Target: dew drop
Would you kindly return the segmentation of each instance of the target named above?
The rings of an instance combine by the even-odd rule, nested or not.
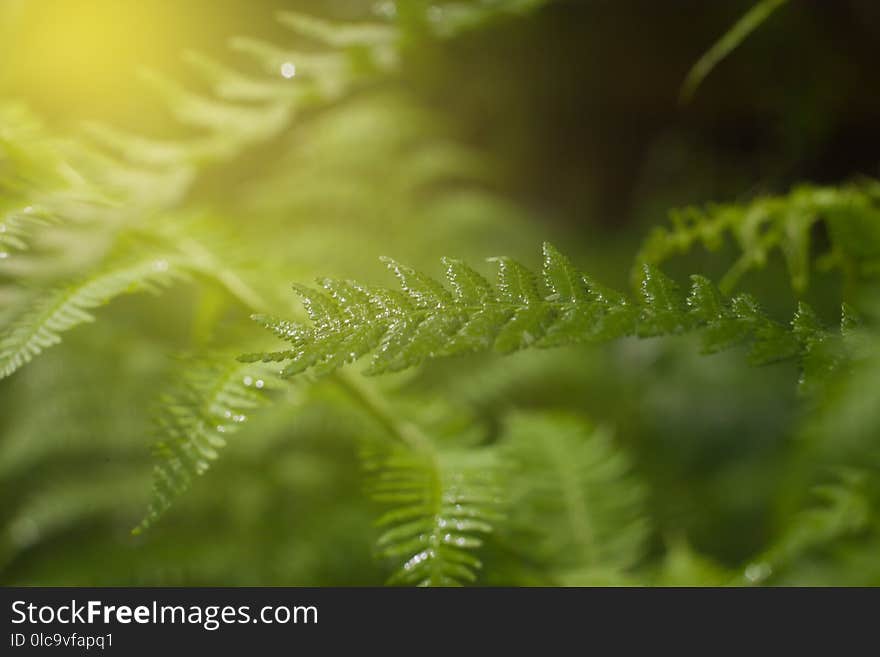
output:
[[[286,79],[292,79],[296,74],[296,67],[294,63],[288,61],[283,63],[280,68],[281,75]]]
[[[759,582],[768,578],[772,573],[772,567],[766,563],[752,563],[747,566],[745,570],[745,577],[751,582]]]

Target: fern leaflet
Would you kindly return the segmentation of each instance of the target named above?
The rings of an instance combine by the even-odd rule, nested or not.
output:
[[[81,324],[94,321],[91,311],[121,294],[166,286],[185,274],[176,255],[156,256],[148,257],[107,267],[73,285],[53,290],[37,299],[31,307],[11,323],[0,340],[0,379],[9,376],[44,351],[60,342],[60,334]]]
[[[28,205],[20,209],[8,211],[0,216],[0,260],[9,257],[9,250],[25,251],[29,249],[28,241],[37,229],[48,226],[57,221],[52,215]]]
[[[264,403],[268,380],[259,367],[239,365],[234,360],[218,359],[218,361],[187,369],[177,391],[162,397],[162,412],[157,421],[160,438],[155,445],[154,453],[158,461],[154,468],[152,499],[146,515],[133,533],[138,534],[152,526],[170,507],[176,498],[190,488],[194,477],[205,473],[226,443],[226,438],[237,431],[247,420],[250,412]]]

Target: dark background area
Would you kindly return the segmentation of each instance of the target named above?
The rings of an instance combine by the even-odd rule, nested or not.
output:
[[[880,4],[870,1],[795,1],[783,7],[710,75],[689,105],[680,105],[677,94],[687,71],[699,57],[753,2],[623,2],[563,2],[550,6],[533,21],[512,24],[450,44],[442,55],[444,76],[430,89],[436,102],[447,102],[469,119],[470,138],[493,152],[510,167],[511,189],[569,222],[614,225],[632,220],[639,199],[676,194],[678,203],[728,199],[748,192],[781,190],[798,181],[831,182],[878,172],[880,90],[876,83],[876,67],[880,57]],[[594,200],[593,208],[582,207],[586,188]]]

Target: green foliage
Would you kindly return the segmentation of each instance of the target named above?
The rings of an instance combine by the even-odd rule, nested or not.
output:
[[[768,579],[778,570],[785,567],[804,555],[814,551],[832,546],[841,539],[864,532],[869,526],[872,513],[870,497],[866,495],[866,472],[850,471],[842,474],[836,482],[815,487],[814,494],[819,503],[797,514],[772,546],[756,560],[744,569],[745,580],[752,584],[760,583]]]
[[[197,366],[190,364],[185,368],[176,392],[164,395],[161,400],[162,412],[157,421],[157,430],[160,436],[153,449],[158,462],[154,469],[154,484],[153,497],[146,516],[133,533],[138,533],[150,527],[171,505],[175,498],[189,489],[195,476],[204,474],[219,455],[219,451],[226,446],[228,437],[237,432],[252,411],[265,403],[264,393],[268,390],[267,375],[258,368],[238,366],[232,359],[216,358]]]
[[[94,316],[90,311],[107,303],[110,299],[125,293],[147,290],[154,290],[182,276],[185,270],[178,270],[178,262],[174,256],[167,257],[160,254],[105,268],[74,284],[47,292],[36,299],[33,304],[8,326],[6,334],[0,340],[0,378],[7,377],[45,350],[61,341],[60,334],[73,328],[80,324],[94,321]]]
[[[788,327],[768,317],[749,294],[725,300],[707,278],[694,275],[690,295],[685,297],[674,282],[652,266],[646,264],[637,302],[598,284],[580,272],[552,246],[546,243],[541,277],[509,258],[496,258],[497,281],[495,285],[459,260],[444,260],[449,289],[426,275],[391,260],[384,261],[400,282],[402,291],[328,279],[321,282],[321,290],[296,286],[311,321],[309,325],[257,315],[253,318],[292,346],[285,351],[248,354],[239,358],[244,362],[284,362],[280,375],[287,378],[305,371],[324,374],[372,353],[366,373],[371,374],[402,370],[430,359],[490,349],[505,353],[532,347],[552,347],[591,342],[604,342],[628,336],[652,337],[700,330],[707,354],[747,342],[751,361],[762,364],[812,355],[806,372],[833,365],[833,352],[820,359],[813,347],[833,334],[820,327],[808,306],[802,305]]]
[[[481,536],[490,533],[502,518],[499,510],[504,498],[500,482],[498,456],[493,450],[473,449],[439,451],[433,448],[411,449],[397,448],[379,456],[365,452],[364,467],[370,475],[366,489],[374,500],[390,508],[376,520],[381,532],[377,544],[379,556],[400,564],[388,582],[394,584],[429,586],[445,586],[473,582],[482,563],[473,553],[484,544]]]
[[[36,230],[51,224],[52,217],[43,212],[36,210],[31,205],[19,209],[7,211],[3,216],[2,222],[0,222],[0,248],[23,251],[28,250],[28,240]],[[4,251],[4,259],[9,256],[8,251]]]
[[[851,277],[872,277],[878,270],[880,255],[875,246],[880,238],[876,228],[880,223],[880,187],[876,181],[866,181],[859,184],[837,187],[821,187],[801,186],[782,196],[760,197],[747,204],[718,204],[704,208],[687,208],[671,213],[672,227],[656,227],[646,241],[637,257],[637,263],[660,264],[675,255],[685,253],[698,245],[713,251],[718,250],[727,234],[732,236],[742,253],[720,282],[721,289],[728,292],[734,288],[744,273],[765,266],[774,251],[779,251],[784,258],[795,290],[801,294],[807,288],[813,264],[815,226],[821,222],[826,226],[831,248],[819,259],[822,267],[838,267]]]
[[[483,2],[379,3],[373,19],[344,23],[285,11],[277,18],[292,36],[283,46],[247,36],[230,41],[237,64],[195,52],[184,57],[205,83],[201,91],[151,71],[143,75],[178,124],[173,137],[146,137],[129,130],[91,122],[82,138],[56,140],[20,106],[0,106],[0,487],[0,577],[13,583],[381,583],[411,585],[504,584],[508,585],[812,583],[819,563],[830,581],[880,582],[876,561],[879,383],[874,282],[880,269],[878,183],[797,187],[789,193],[674,213],[671,228],[657,228],[638,252],[633,293],[603,286],[546,243],[539,272],[514,259],[541,239],[525,211],[497,193],[497,167],[456,137],[462,133],[402,79],[417,72],[422,50],[442,61],[439,42],[536,11],[545,0],[496,0]],[[698,273],[685,290],[656,266],[699,245],[716,250],[729,234],[742,253],[718,286]],[[767,306],[792,308],[788,323],[765,311],[753,295],[730,291],[781,253],[798,297]],[[782,2],[762,2],[693,69],[687,93]],[[842,306],[839,330],[800,299],[819,275],[834,267],[845,274],[844,302],[826,293],[818,307]],[[739,363],[793,363],[801,372],[799,395],[755,403],[762,391],[774,391],[791,371],[752,373]],[[726,553],[700,537],[688,515],[692,508],[722,539],[747,535],[745,544]],[[364,284],[380,248],[418,265],[383,259],[399,286]],[[254,335],[249,315],[286,345],[272,353]],[[490,278],[464,261],[489,252],[512,254],[493,259]],[[450,251],[442,281],[423,271],[430,260]],[[82,574],[55,559],[55,541],[83,564]],[[302,306],[293,305],[287,282],[318,276],[317,287],[294,285]],[[760,446],[747,428],[766,424],[774,440]],[[148,440],[155,441],[152,497],[148,496]],[[620,271],[619,262],[594,252],[594,267]],[[655,470],[671,462],[688,476],[662,478]],[[733,510],[712,506],[710,479]],[[699,445],[670,428],[693,426]],[[715,378],[721,391],[700,391],[700,382]],[[371,531],[371,505],[382,506]]]
[[[731,235],[742,253],[721,281],[721,289],[730,292],[746,272],[764,267],[775,250],[784,257],[795,290],[801,294],[807,287],[813,267],[815,226],[821,222],[827,227],[830,249],[820,258],[821,268],[838,267],[851,277],[872,277],[878,269],[880,254],[870,245],[877,244],[876,228],[880,214],[880,188],[875,180],[839,187],[798,187],[786,195],[760,197],[747,204],[719,204],[704,208],[686,208],[672,213],[672,227],[655,227],[636,258],[637,263],[659,264],[673,256],[687,252],[698,245],[715,252],[723,243],[726,235]]]
[[[643,556],[647,532],[644,510],[644,491],[633,476],[631,465],[623,453],[613,442],[607,429],[593,428],[582,420],[564,415],[529,413],[516,413],[509,418],[502,444],[505,455],[511,462],[509,501],[511,518],[508,528],[517,545],[551,574],[553,583],[589,585],[627,582],[627,572],[638,564]]]

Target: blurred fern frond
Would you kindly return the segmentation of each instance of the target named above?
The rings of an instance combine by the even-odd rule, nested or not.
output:
[[[37,210],[32,206],[26,206],[22,208],[5,212],[0,220],[0,248],[4,248],[3,255],[4,260],[9,255],[7,249],[13,249],[23,251],[28,250],[28,240],[37,229],[51,225],[56,218],[43,211]]]
[[[286,130],[300,110],[319,104],[328,104],[380,74],[390,73],[398,69],[402,49],[411,36],[409,32],[414,25],[427,26],[429,34],[446,37],[488,22],[500,15],[525,13],[545,4],[547,0],[506,0],[492,2],[404,7],[399,18],[395,5],[389,11],[380,4],[375,21],[349,22],[328,20],[292,11],[278,11],[277,20],[311,48],[294,50],[251,37],[235,37],[229,42],[232,49],[255,59],[270,78],[262,78],[238,71],[200,53],[186,53],[185,60],[207,79],[216,97],[202,96],[155,72],[145,71],[143,76],[160,94],[178,121],[203,132],[190,140],[161,141],[130,135],[118,129],[94,123],[87,125],[88,133],[103,146],[133,163],[164,167],[231,159],[249,146],[270,140]]]
[[[237,432],[248,419],[250,413],[265,403],[271,380],[265,368],[239,365],[230,357],[216,357],[198,364],[189,363],[184,369],[175,392],[164,395],[161,400],[161,413],[157,420],[159,438],[154,447],[154,454],[158,461],[154,467],[152,500],[145,516],[133,533],[139,533],[153,525],[170,507],[176,498],[190,488],[194,477],[205,473],[226,443],[229,436]]]
[[[177,254],[164,254],[160,253],[112,263],[85,277],[81,281],[38,295],[28,308],[9,323],[0,339],[0,378],[7,377],[44,351],[60,342],[62,333],[82,324],[94,321],[93,310],[122,294],[157,289],[187,276],[186,267]]]
[[[399,448],[364,454],[364,466],[369,474],[368,491],[375,501],[392,507],[376,521],[382,532],[378,540],[378,551],[381,556],[399,565],[388,583],[428,586],[447,586],[473,582],[482,563],[473,552],[481,547],[484,535],[491,533],[499,520],[502,494],[497,454],[491,449],[443,450],[430,447],[415,449]]]
[[[797,560],[814,551],[835,546],[841,540],[868,530],[873,515],[872,502],[866,490],[870,474],[865,471],[850,470],[841,473],[834,482],[814,487],[814,504],[798,513],[789,521],[781,534],[766,551],[745,567],[743,575],[747,584],[759,584],[778,574],[778,571],[797,566]]]
[[[555,576],[557,583],[576,584],[622,581],[643,555],[647,533],[644,507],[644,491],[632,474],[630,465],[620,449],[613,445],[608,430],[595,429],[578,418],[563,414],[518,412],[508,419],[502,443],[504,453],[511,462],[511,474],[508,501],[512,518],[506,529],[513,532],[516,543]]]
[[[81,227],[90,228],[114,205],[111,196],[86,174],[80,160],[86,151],[81,145],[54,137],[26,108],[14,103],[2,102],[0,106],[0,211],[0,276],[17,279],[24,255],[28,253],[35,266],[45,266],[49,258],[37,259],[47,251],[45,237],[61,228]],[[54,256],[63,249],[55,249]]]
[[[837,187],[800,186],[785,195],[761,197],[746,204],[721,204],[701,208],[691,207],[671,212],[672,227],[657,227],[649,235],[636,258],[637,267],[632,276],[638,276],[641,266],[646,263],[658,265],[673,256],[685,253],[698,245],[710,250],[718,250],[727,235],[732,236],[742,253],[718,285],[723,291],[730,292],[745,272],[764,267],[774,250],[780,252],[784,258],[795,290],[800,293],[806,289],[814,262],[814,227],[821,222],[826,226],[831,248],[818,264],[826,266],[836,266],[853,275],[866,276],[877,271],[880,258],[880,183],[872,180],[861,183]]]

